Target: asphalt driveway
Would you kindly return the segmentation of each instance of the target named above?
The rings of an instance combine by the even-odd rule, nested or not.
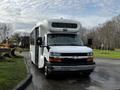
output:
[[[33,76],[33,83],[36,90],[120,90],[120,60],[104,59],[95,59],[96,65],[96,67],[94,71],[90,76],[89,78],[83,77],[79,75],[74,74],[64,75],[56,75],[51,79],[46,79],[42,71],[38,70],[36,66],[32,64],[29,57],[29,53],[27,52],[23,52],[22,54],[24,55],[27,61],[29,69]]]

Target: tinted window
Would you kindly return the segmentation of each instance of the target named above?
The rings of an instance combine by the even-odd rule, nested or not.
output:
[[[83,45],[82,41],[78,35],[72,34],[49,34],[48,37],[48,45],[54,45],[58,46],[56,45],[61,46],[67,46],[65,45],[70,46],[79,46]]]
[[[77,24],[73,23],[64,23],[54,22],[56,23],[52,23],[52,27],[59,28],[77,28]]]

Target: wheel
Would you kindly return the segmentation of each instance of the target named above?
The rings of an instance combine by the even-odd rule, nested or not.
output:
[[[46,78],[50,78],[50,71],[49,73],[48,68],[45,64],[45,69],[44,67],[45,71],[44,69],[44,74]]]
[[[93,71],[89,71],[87,72],[83,72],[83,76],[88,77],[89,77],[92,72]]]

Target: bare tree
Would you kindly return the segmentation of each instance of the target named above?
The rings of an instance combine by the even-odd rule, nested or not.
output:
[[[8,37],[9,39],[10,33],[10,32],[12,29],[12,25],[9,23],[0,23],[0,40],[3,41],[5,41]]]
[[[105,49],[109,49],[120,48],[120,14],[119,16],[112,19],[113,20],[107,21],[108,22],[101,24],[103,25],[100,25],[89,32],[88,37],[93,39],[93,44],[94,48],[101,48],[102,45],[104,48]]]
[[[17,44],[19,44],[21,35],[19,34],[21,33],[14,33],[11,38],[11,42],[12,41]]]

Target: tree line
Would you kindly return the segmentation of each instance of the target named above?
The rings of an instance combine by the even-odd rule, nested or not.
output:
[[[91,46],[92,48],[103,49],[110,49],[112,50],[116,48],[120,48],[120,15],[117,16],[106,22],[95,27],[91,29],[87,29],[83,27],[82,28],[80,31],[80,36],[84,43],[87,43],[88,40],[91,40],[92,42],[92,46]],[[9,38],[10,32],[11,31],[12,31],[13,26],[11,24],[5,23],[0,23],[0,40],[2,41],[8,38]],[[16,40],[13,41],[17,41],[18,44],[19,40],[19,36],[20,37],[19,33],[14,33],[16,34],[12,35],[12,38]]]
[[[92,46],[93,48],[102,49],[107,49],[112,50],[116,48],[120,48],[120,15],[116,17],[115,17],[108,21],[102,24],[97,26],[98,27],[95,27],[90,30],[83,28],[80,32],[81,37],[85,43],[86,42],[87,42],[88,39],[91,39],[92,41]]]

